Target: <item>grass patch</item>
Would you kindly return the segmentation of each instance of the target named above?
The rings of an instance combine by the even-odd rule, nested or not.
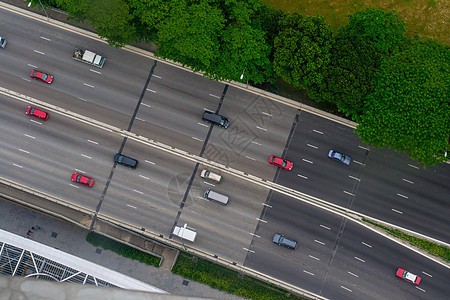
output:
[[[398,11],[400,19],[405,21],[408,36],[413,37],[417,35],[425,39],[430,38],[437,42],[449,45],[450,39],[450,26],[448,20],[449,12],[448,0],[345,0],[262,0],[267,4],[282,10],[290,12],[296,11],[309,16],[320,14],[324,16],[328,23],[334,31],[347,24],[349,20],[348,16],[358,11],[368,8],[377,8],[388,11],[393,10]]]
[[[390,228],[373,222],[366,219],[362,220],[366,222],[383,229],[392,235],[399,237],[408,241],[413,245],[417,246],[424,249],[437,256],[442,258],[447,261],[450,261],[450,248],[444,246],[438,245],[432,242],[408,235],[397,229]]]
[[[275,286],[247,276],[239,276],[239,273],[203,259],[181,252],[172,270],[172,272],[195,281],[206,284],[216,289],[249,299],[259,299],[263,300],[270,299],[284,299],[288,300],[297,299],[302,299],[295,295],[290,294],[283,290]]]
[[[119,255],[136,260],[143,263],[157,267],[159,267],[160,263],[160,258],[138,250],[134,248],[124,244],[118,242],[98,234],[94,232],[90,232],[87,235],[86,240],[90,243],[96,247],[100,247],[106,250],[110,250],[114,252]]]

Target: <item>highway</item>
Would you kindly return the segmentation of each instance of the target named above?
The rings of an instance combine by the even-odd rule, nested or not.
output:
[[[372,150],[363,145],[351,128],[238,89],[87,38],[0,10],[8,40],[7,48],[1,50],[0,86],[91,118],[135,133],[311,195],[423,233],[448,242],[448,164],[423,170],[402,154],[384,150]],[[151,231],[168,236],[174,224],[187,224],[198,231],[198,240],[192,246],[257,270],[333,299],[390,298],[399,295],[438,299],[450,292],[445,280],[449,274],[445,268],[349,222],[341,228],[342,220],[338,217],[224,173],[224,181],[214,186],[199,177],[202,166],[185,159],[68,118],[59,113],[51,113],[49,121],[43,122],[25,115],[26,103],[0,95],[0,125],[3,129],[0,147],[4,163],[0,165],[1,176]],[[87,48],[107,57],[103,70],[70,59],[75,47]],[[419,289],[396,278],[394,272],[399,263],[417,273],[424,271],[434,277],[425,278]],[[219,112],[232,120],[227,130],[205,124],[201,119],[204,109]],[[270,236],[279,231],[298,240],[301,246],[295,251],[289,251],[273,244]],[[230,204],[225,207],[203,199],[202,194],[207,187],[230,196]],[[138,169],[131,170],[113,163],[113,155],[123,149],[124,154],[140,160]],[[266,162],[271,154],[286,157],[295,163],[292,172],[279,170]],[[353,158],[352,165],[346,167],[328,159],[326,155],[331,148],[347,153]],[[77,170],[97,180],[92,189],[70,182],[70,175]],[[33,67],[56,76],[53,84],[49,85],[28,78]]]

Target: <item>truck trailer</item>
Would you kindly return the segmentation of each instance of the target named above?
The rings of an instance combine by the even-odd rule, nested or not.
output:
[[[102,68],[106,59],[103,57],[91,51],[87,50],[80,49],[76,48],[73,55],[73,59],[87,63],[93,65],[97,67]]]

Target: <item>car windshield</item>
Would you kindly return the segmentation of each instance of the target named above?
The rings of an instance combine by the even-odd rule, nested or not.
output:
[[[42,79],[45,80],[47,79],[48,75],[46,74],[42,74]]]
[[[34,108],[30,108],[29,113],[32,114],[34,113],[35,109]]]
[[[287,163],[287,161],[285,160],[283,160],[281,165],[284,167],[286,167]]]
[[[121,154],[118,158],[118,162],[121,163],[122,163],[124,156],[122,155]]]

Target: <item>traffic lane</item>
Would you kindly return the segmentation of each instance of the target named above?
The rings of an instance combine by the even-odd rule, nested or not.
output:
[[[321,281],[325,274],[329,258],[333,250],[335,241],[340,227],[340,218],[278,193],[274,192],[271,198],[263,218],[267,223],[260,222],[256,234],[262,238],[254,238],[251,249],[255,253],[249,253],[246,260],[245,265],[279,279],[316,293],[320,291]],[[280,233],[298,242],[298,247],[295,251],[273,244],[272,239],[275,233]]]
[[[203,167],[200,166],[196,175],[192,186],[178,222],[178,226],[182,226],[186,223],[197,231],[198,236],[194,246],[240,264],[244,262],[245,257],[263,208],[264,199],[267,197],[268,189],[250,184],[227,174],[223,174],[222,183],[217,183],[203,179],[199,175]],[[229,197],[229,203],[226,205],[222,205],[212,200],[204,199],[204,193],[206,188]]]
[[[139,161],[137,168],[133,169],[117,164],[100,211],[103,214],[120,219],[157,233],[168,234],[173,224],[195,165],[195,163],[185,159],[131,140],[128,140],[122,153]],[[113,162],[111,156],[111,167]]]
[[[345,228],[340,240],[338,249],[334,258],[325,283],[322,295],[333,299],[359,299],[363,298],[384,299],[391,299],[397,297],[403,299],[410,298],[439,299],[441,295],[448,294],[448,286],[444,283],[449,274],[448,269],[400,245],[354,223],[347,221]],[[418,288],[396,277],[395,273],[398,267],[404,268],[423,278]],[[433,281],[439,286],[436,290],[436,284],[431,288],[426,282],[431,281],[428,275],[432,275]]]
[[[2,166],[1,174],[8,178],[63,199],[73,201],[86,207],[95,208],[97,199],[101,192],[102,177],[106,177],[108,161],[103,158],[103,153],[108,151],[104,146],[91,143],[85,139],[69,136],[63,131],[47,126],[47,122],[39,122],[28,116],[20,117],[16,122],[12,122],[12,118],[8,118],[9,114],[5,114],[0,122],[6,135],[2,140],[2,151],[10,164]],[[73,172],[85,173],[96,180],[94,187],[73,199],[75,190],[70,185],[78,190],[80,186],[71,182],[71,176]],[[82,132],[83,127],[79,128]]]
[[[436,181],[431,181],[434,171],[428,172],[421,177],[422,170],[411,167],[403,154],[394,155],[381,150],[372,150],[367,163],[367,170],[364,174],[360,186],[355,209],[363,213],[370,214],[374,217],[382,219],[395,224],[445,241],[449,240],[448,230],[441,224],[447,224],[447,217],[450,211],[444,200],[447,194],[445,185],[442,181],[445,177],[445,172],[437,172]],[[387,159],[394,165],[402,166],[402,169],[411,170],[407,175],[405,170],[401,171],[381,165],[382,161]]]
[[[225,84],[221,82],[209,79],[199,74],[184,70],[184,69],[160,62],[158,62],[153,76],[151,82],[152,87],[155,89],[170,90],[176,94],[185,95],[191,98],[200,100],[210,97],[219,101],[224,91]]]

